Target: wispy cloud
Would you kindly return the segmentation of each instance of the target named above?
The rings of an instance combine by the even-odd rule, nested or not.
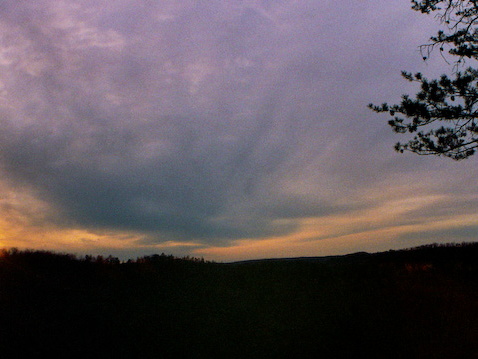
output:
[[[371,213],[386,217],[390,228],[401,224],[475,214],[476,187],[473,181],[476,171],[472,163],[451,164],[438,160],[399,156],[390,148],[396,140],[383,118],[368,111],[367,102],[392,101],[409,88],[399,80],[400,69],[428,69],[435,72],[439,65],[421,63],[415,48],[434,31],[433,21],[409,10],[407,4],[384,4],[380,10],[373,1],[349,2],[331,5],[315,1],[255,1],[229,2],[163,1],[41,1],[30,2],[4,1],[0,7],[0,162],[5,183],[16,183],[4,198],[0,210],[12,232],[21,219],[25,238],[36,229],[56,243],[62,232],[76,246],[80,238],[93,247],[147,248],[174,247],[182,243],[185,251],[205,251],[236,246],[243,241],[262,241],[261,246],[274,238],[306,250],[292,240],[305,230],[304,223],[315,223],[318,238],[337,238],[342,230],[329,228],[332,224],[348,228],[359,222],[377,228],[385,228]],[[49,217],[41,219],[27,206],[17,206],[12,193],[25,193],[49,210]],[[387,192],[397,193],[412,205],[397,214],[397,202]],[[438,202],[423,204],[420,199],[436,197]],[[360,232],[357,228],[343,231],[344,235]]]

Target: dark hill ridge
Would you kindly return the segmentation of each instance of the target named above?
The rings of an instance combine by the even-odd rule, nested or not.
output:
[[[248,260],[233,262],[229,264],[247,264],[273,262],[309,262],[337,264],[344,263],[373,263],[384,262],[404,263],[433,262],[437,264],[456,263],[470,262],[471,266],[474,261],[478,259],[478,243],[457,243],[437,244],[437,243],[399,250],[391,250],[384,252],[373,253],[363,252],[359,252],[343,255],[312,257],[269,258],[265,259]]]
[[[368,257],[372,254],[365,252],[357,252],[352,254],[342,255],[325,256],[305,257],[276,258],[258,259],[238,261],[229,263],[230,264],[247,264],[251,263],[272,262],[323,262],[321,263],[336,261],[361,260]]]
[[[0,340],[2,358],[86,356],[90,357],[195,358],[337,358],[345,357],[390,358],[477,358],[478,348],[478,244],[433,245],[404,250],[370,254],[360,253],[343,256],[276,259],[238,262],[227,264],[207,262],[202,259],[155,255],[122,262],[113,257],[78,257],[50,252],[6,250],[0,256]]]

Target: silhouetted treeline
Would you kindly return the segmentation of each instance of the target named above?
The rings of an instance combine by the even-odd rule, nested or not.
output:
[[[373,254],[361,253],[344,256],[267,260],[232,263],[228,264],[208,262],[198,258],[180,258],[163,254],[122,261],[114,257],[88,256],[82,257],[44,251],[3,250],[0,254],[0,341],[2,358],[86,356],[90,357],[195,358],[337,358],[345,357],[392,358],[478,358],[478,243],[466,243],[457,245],[431,245],[411,249]]]

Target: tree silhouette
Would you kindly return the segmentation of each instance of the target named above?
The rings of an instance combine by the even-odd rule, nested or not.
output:
[[[439,79],[428,80],[420,73],[413,74],[408,72],[402,72],[402,76],[409,81],[419,83],[421,89],[413,99],[408,95],[403,95],[400,104],[390,105],[386,103],[379,105],[369,104],[370,108],[377,112],[387,112],[394,118],[388,122],[396,133],[414,133],[414,137],[406,143],[397,143],[394,148],[400,152],[409,151],[422,155],[433,155],[444,156],[457,160],[465,159],[474,154],[478,146],[478,70],[469,67],[463,71],[457,71],[468,60],[478,60],[478,0],[426,0],[418,1],[412,0],[412,9],[427,14],[438,12],[438,17],[446,30],[439,30],[436,36],[432,36],[429,43],[420,46],[420,50],[425,61],[437,47],[444,58],[450,64],[444,54],[446,48],[449,55],[453,57],[453,65],[454,73],[452,77],[443,74]]]

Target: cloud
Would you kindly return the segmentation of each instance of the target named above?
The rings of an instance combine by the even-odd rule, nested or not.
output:
[[[239,239],[290,235],[300,230],[304,219],[351,215],[359,209],[381,206],[384,197],[366,198],[371,186],[383,191],[395,176],[417,177],[439,165],[433,160],[420,172],[414,169],[424,162],[400,158],[390,149],[395,140],[382,118],[368,111],[365,104],[381,97],[399,96],[402,84],[394,85],[402,68],[420,66],[410,30],[428,30],[431,24],[395,5],[386,5],[378,17],[374,2],[332,5],[314,1],[245,1],[230,3],[219,1],[118,1],[110,3],[85,0],[76,2],[43,0],[36,2],[4,1],[1,6],[0,33],[0,135],[1,169],[6,179],[26,188],[55,211],[55,225],[95,232],[122,231],[136,234],[137,243],[196,243],[200,246],[227,245]],[[427,177],[419,191],[436,182]]]
[[[407,233],[406,235],[402,235],[400,239],[403,241],[414,241],[418,240],[423,241],[425,240],[428,243],[451,243],[472,242],[476,241],[476,235],[478,232],[478,226],[474,225],[469,225],[467,226],[460,226],[452,228],[430,231],[419,232],[411,233]]]

